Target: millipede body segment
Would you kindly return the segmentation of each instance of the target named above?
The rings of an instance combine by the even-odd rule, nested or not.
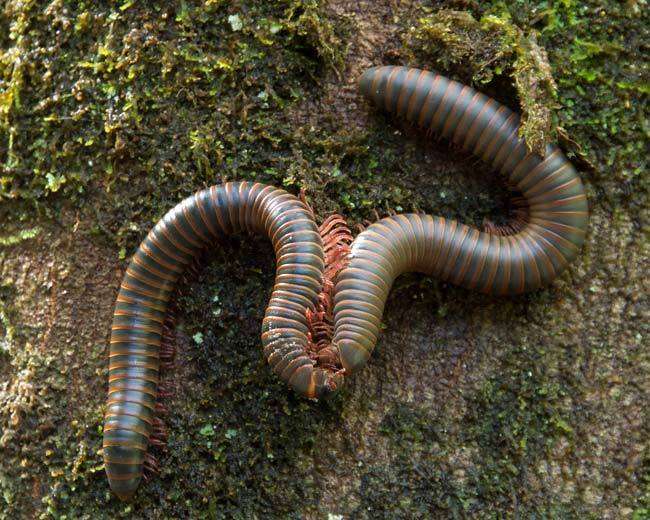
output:
[[[386,299],[395,278],[405,272],[423,272],[467,288],[493,294],[515,294],[533,290],[551,282],[577,256],[585,237],[588,218],[588,208],[584,188],[576,171],[557,146],[548,146],[544,157],[529,152],[524,141],[519,135],[519,117],[503,105],[471,88],[432,72],[397,66],[383,66],[368,69],[359,80],[360,91],[379,107],[443,137],[485,161],[522,194],[527,206],[527,214],[516,233],[506,236],[482,231],[455,221],[423,214],[405,214],[385,218],[371,225],[353,241],[348,266],[339,273],[335,290],[333,344],[338,347],[341,362],[347,376],[364,366],[375,346]]]
[[[158,393],[161,342],[166,311],[176,283],[186,267],[206,248],[216,245],[224,236],[239,232],[265,233],[271,240],[275,250],[277,263],[275,285],[263,320],[262,341],[265,355],[274,371],[300,394],[309,397],[322,397],[334,391],[342,382],[342,376],[331,363],[321,367],[316,354],[308,351],[308,328],[306,314],[314,311],[321,287],[324,269],[323,245],[311,211],[303,202],[283,190],[255,183],[233,182],[200,191],[179,204],[165,215],[143,240],[127,268],[116,300],[110,341],[108,401],[105,419],[103,449],[106,472],[113,491],[123,499],[130,498],[139,484],[151,435],[156,423],[156,400]]]

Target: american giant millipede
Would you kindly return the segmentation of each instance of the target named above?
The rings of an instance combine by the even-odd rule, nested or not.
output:
[[[360,91],[380,107],[432,132],[437,133],[482,159],[506,177],[508,183],[520,191],[527,207],[526,215],[513,226],[517,232],[508,236],[481,231],[458,222],[428,215],[406,214],[385,218],[373,224],[356,237],[352,245],[348,266],[339,273],[334,293],[334,345],[338,347],[341,364],[347,376],[365,365],[375,346],[385,302],[393,282],[400,273],[415,271],[433,275],[457,285],[493,294],[515,294],[536,289],[554,279],[578,254],[586,233],[588,210],[584,188],[574,168],[557,147],[548,146],[545,158],[529,152],[523,139],[519,137],[519,117],[503,105],[469,87],[431,72],[396,66],[383,66],[369,69],[359,78]]]
[[[525,217],[513,226],[516,232],[508,236],[484,232],[437,216],[410,214],[387,217],[370,226],[356,238],[348,255],[345,228],[335,217],[319,229],[326,237],[325,249],[311,212],[303,202],[278,188],[242,182],[211,187],[180,203],[157,224],[141,244],[128,267],[117,298],[110,346],[109,391],[104,433],[104,459],[110,485],[120,498],[129,498],[138,486],[147,457],[146,451],[157,424],[155,414],[161,346],[166,309],[175,284],[183,270],[199,252],[223,236],[238,231],[265,232],[274,245],[277,261],[276,282],[264,321],[262,339],[265,354],[275,372],[301,394],[310,397],[324,397],[340,387],[344,377],[363,367],[375,345],[385,301],[395,278],[402,272],[417,271],[432,274],[467,288],[500,294],[511,294],[532,290],[552,281],[577,254],[584,239],[588,213],[583,186],[573,167],[556,147],[549,147],[545,158],[529,153],[523,140],[518,137],[518,117],[508,109],[468,87],[429,72],[399,67],[381,67],[368,70],[359,81],[362,92],[386,109],[447,138],[490,163],[521,191],[528,205]],[[331,282],[337,278],[334,292]]]
[[[325,257],[322,240],[310,209],[300,200],[283,190],[255,183],[233,182],[203,190],[186,199],[166,214],[143,240],[126,270],[115,304],[109,354],[109,384],[103,446],[105,467],[111,487],[124,500],[132,495],[140,482],[147,459],[147,450],[152,436],[160,426],[156,413],[163,328],[169,301],[179,276],[199,253],[225,236],[240,231],[267,233],[275,250],[277,263],[275,284],[263,323],[262,341],[265,354],[274,371],[299,393],[308,397],[322,397],[335,390],[342,380],[342,374],[329,362],[331,357],[312,348],[308,316],[319,311]],[[334,221],[327,231],[336,233],[342,228]],[[331,263],[335,263],[336,252],[327,250]]]

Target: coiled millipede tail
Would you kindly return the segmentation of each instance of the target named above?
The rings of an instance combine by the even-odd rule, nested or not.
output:
[[[360,233],[350,246],[351,236],[341,217],[333,216],[318,228],[309,207],[297,197],[277,188],[256,183],[234,182],[205,189],[180,203],[163,217],[141,243],[126,270],[115,304],[109,355],[109,385],[103,447],[105,466],[111,488],[120,497],[127,500],[136,490],[148,461],[148,447],[165,435],[156,411],[161,360],[167,355],[165,343],[165,317],[177,280],[198,254],[227,235],[238,232],[266,233],[273,245],[277,262],[275,284],[263,321],[262,342],[264,353],[275,373],[303,396],[314,398],[329,396],[341,387],[344,379],[365,365],[376,344],[386,298],[397,275],[411,271],[430,274],[460,286],[494,294],[514,294],[533,290],[551,282],[578,254],[586,233],[588,210],[584,188],[574,168],[556,146],[549,146],[544,157],[529,152],[519,134],[519,118],[515,113],[473,89],[434,73],[413,69],[386,66],[368,69],[359,80],[360,91],[382,108],[443,137],[486,161],[523,194],[525,213],[507,228],[485,232],[444,218],[420,214],[405,214],[383,218]]]

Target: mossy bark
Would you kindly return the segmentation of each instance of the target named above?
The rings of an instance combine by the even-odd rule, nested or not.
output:
[[[171,3],[32,1],[2,3],[0,21],[0,518],[196,517],[421,518],[475,517],[644,518],[648,513],[648,309],[647,46],[648,18],[642,2],[409,2],[288,0],[275,2],[205,0]],[[505,299],[474,294],[421,276],[403,276],[392,293],[385,314],[385,330],[368,366],[333,403],[313,403],[296,398],[270,374],[259,349],[260,324],[273,280],[272,248],[262,239],[237,238],[216,247],[198,278],[181,291],[177,365],[166,377],[175,391],[169,402],[170,439],[160,478],[143,485],[132,505],[120,503],[108,490],[100,453],[107,370],[107,344],[113,301],[128,257],[153,223],[178,200],[202,187],[225,180],[257,180],[307,192],[320,218],[335,209],[359,224],[391,211],[421,210],[481,226],[483,219],[503,219],[508,193],[490,171],[477,176],[475,160],[376,112],[356,94],[355,79],[365,66],[394,62],[434,69],[470,83],[524,114],[524,131],[533,149],[557,136],[585,180],[592,214],[588,241],[578,261],[549,288],[526,296]]]

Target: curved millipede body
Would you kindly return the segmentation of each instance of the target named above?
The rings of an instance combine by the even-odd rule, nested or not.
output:
[[[314,310],[321,287],[324,268],[323,245],[311,211],[303,202],[283,190],[255,183],[233,182],[200,191],[177,205],[160,220],[139,246],[126,271],[116,300],[110,342],[109,385],[103,444],[105,466],[111,489],[124,500],[133,494],[141,480],[146,453],[155,423],[156,398],[158,393],[161,339],[167,307],[177,281],[184,270],[201,251],[215,244],[226,235],[242,231],[264,233],[270,238],[275,250],[277,265],[275,284],[263,321],[262,341],[265,355],[274,371],[300,394],[309,397],[322,397],[334,391],[342,382],[342,375],[331,365],[321,367],[308,351],[308,327],[306,315]]]
[[[262,341],[265,354],[274,371],[302,396],[325,397],[341,387],[344,377],[364,366],[376,344],[386,298],[396,277],[409,270],[428,273],[461,286],[495,294],[512,294],[533,290],[553,280],[577,254],[584,240],[588,215],[585,191],[575,170],[557,147],[549,146],[544,157],[529,153],[519,134],[518,116],[497,102],[472,89],[434,73],[400,67],[379,67],[368,70],[360,80],[360,90],[383,108],[444,137],[486,161],[523,194],[528,212],[523,220],[508,228],[517,232],[507,235],[484,232],[444,218],[415,214],[395,215],[371,225],[354,240],[347,259],[348,229],[335,217],[320,229],[329,235],[325,249],[310,209],[297,198],[280,189],[253,183],[229,183],[203,190],[177,205],[156,225],[141,244],[127,268],[117,299],[110,342],[109,391],[104,431],[104,461],[111,488],[121,498],[130,498],[140,482],[149,441],[156,426],[155,408],[158,391],[161,341],[168,303],[181,274],[198,254],[226,235],[241,231],[264,233],[273,241],[277,262],[275,285],[263,322]],[[330,306],[334,276],[336,280],[332,314]],[[331,344],[326,343],[334,324]]]
[[[523,139],[519,137],[519,117],[503,105],[469,87],[431,72],[396,66],[383,66],[368,69],[358,81],[361,92],[383,109],[444,137],[480,158],[506,177],[508,183],[521,192],[528,208],[527,215],[516,233],[506,236],[483,232],[455,221],[429,215],[407,214],[385,218],[367,228],[353,242],[348,266],[339,273],[335,290],[333,344],[337,346],[341,363],[348,376],[366,363],[376,343],[385,301],[395,278],[405,272],[423,272],[467,288],[495,294],[515,294],[533,290],[552,281],[577,255],[584,240],[588,218],[588,208],[584,189],[575,169],[556,146],[549,146],[544,157],[529,152]]]

